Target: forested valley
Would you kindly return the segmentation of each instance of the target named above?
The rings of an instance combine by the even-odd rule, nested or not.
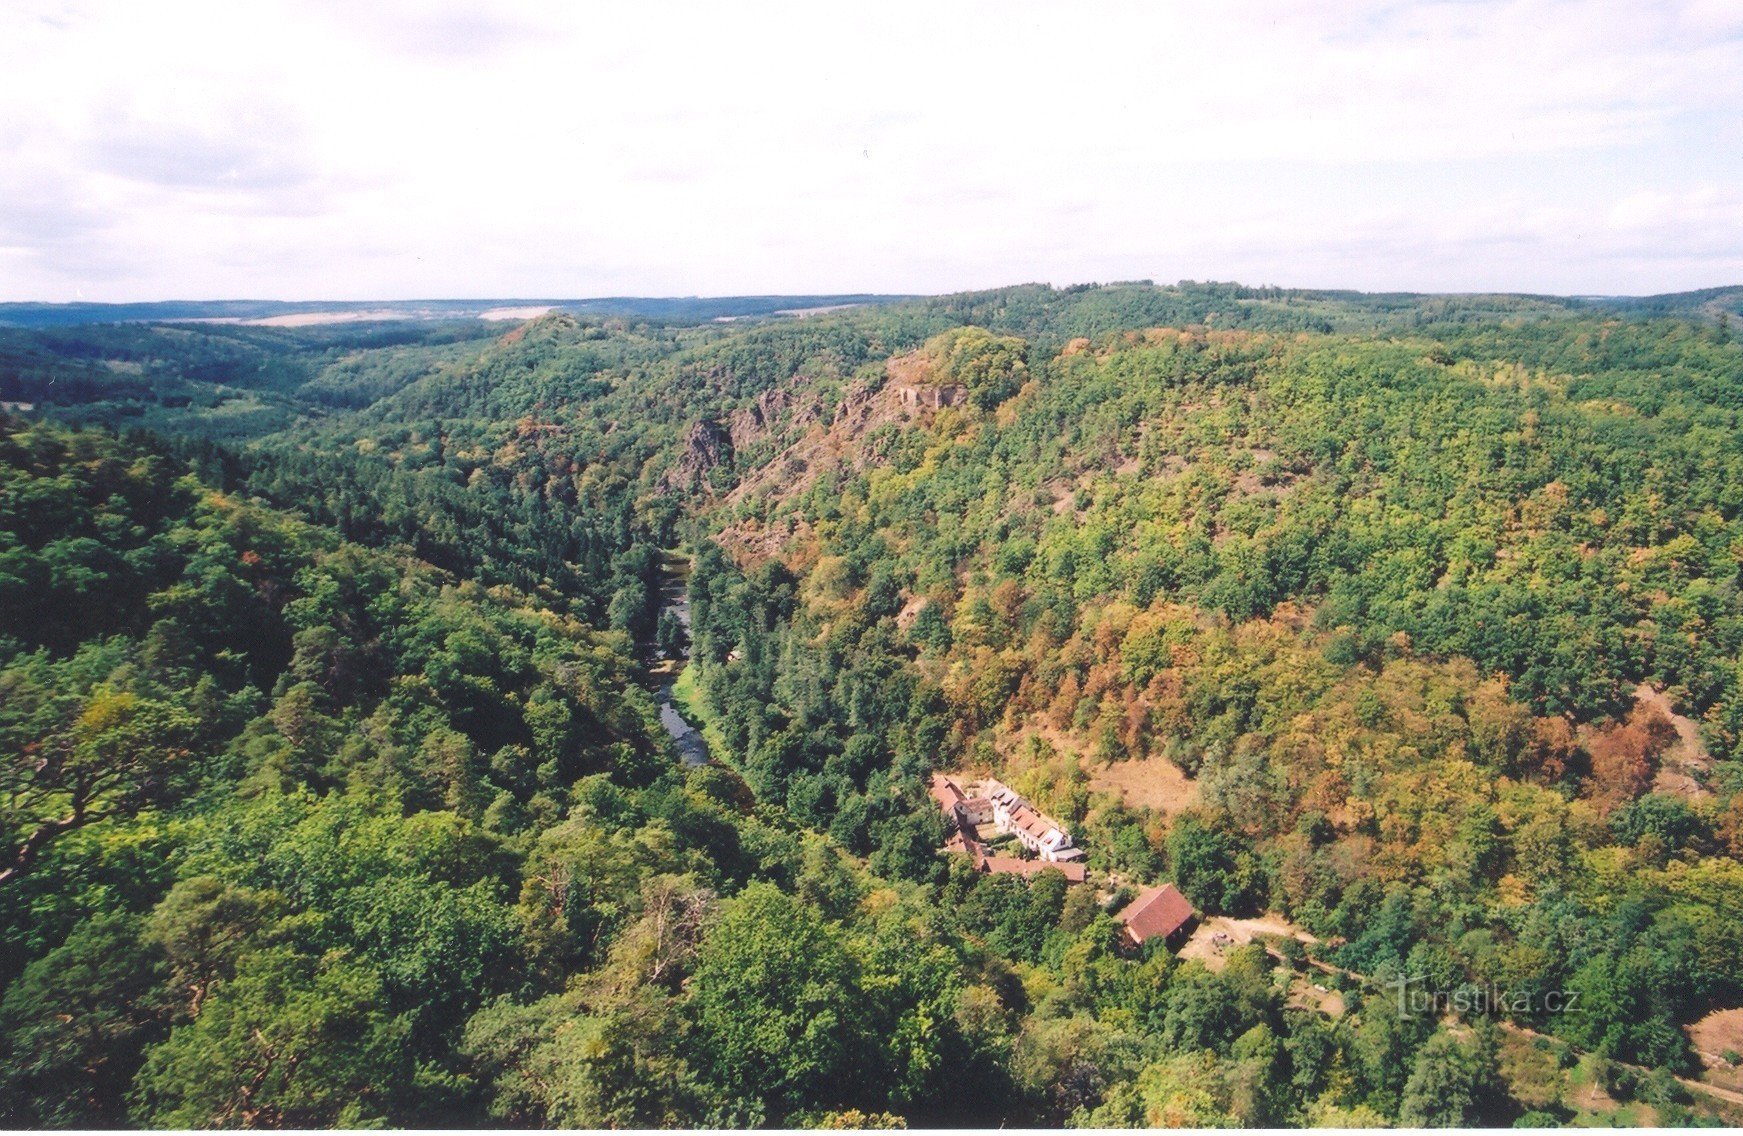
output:
[[[809,315],[563,310],[514,326],[459,319],[297,328],[147,322],[0,330],[0,1121],[14,1127],[1317,1126],[1739,1123],[1743,1106],[1743,353],[1733,334],[1743,290],[1624,301],[1340,293],[1139,282],[886,301]],[[978,871],[927,788],[938,774],[997,778],[1073,832],[1088,875]],[[1130,941],[1120,914],[1167,882],[1199,913],[1190,944]],[[711,761],[681,761],[666,723],[671,701],[702,732]]]

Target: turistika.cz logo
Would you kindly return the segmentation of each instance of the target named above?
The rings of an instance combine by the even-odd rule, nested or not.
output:
[[[1528,1016],[1579,1012],[1579,992],[1566,990],[1531,992],[1511,991],[1490,985],[1466,984],[1450,989],[1442,989],[1429,985],[1427,975],[1393,978],[1389,983],[1396,995],[1400,1016],[1432,1015],[1438,1017],[1453,1013],[1466,1017],[1481,1015]]]

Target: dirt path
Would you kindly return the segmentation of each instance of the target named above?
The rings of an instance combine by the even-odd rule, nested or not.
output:
[[[1692,1092],[1701,1093],[1734,1105],[1743,1106],[1743,1094],[1696,1079],[1678,1076],[1676,1080]],[[1564,1040],[1509,1021],[1502,1020],[1498,1023],[1502,1029],[1517,1035],[1533,1039],[1541,1038],[1566,1044]],[[1652,1071],[1646,1067],[1616,1060],[1615,1064],[1623,1065],[1644,1075]],[[1576,1054],[1585,1052],[1575,1049]]]
[[[1727,1110],[1726,1120],[1734,1124],[1743,1117],[1743,1092],[1694,1078],[1677,1076],[1676,1080],[1692,1093],[1701,1094],[1741,1110],[1734,1113]],[[1376,985],[1370,977],[1308,957],[1305,961],[1307,965],[1326,973],[1337,974],[1368,987]],[[1510,1021],[1497,1019],[1501,1028],[1516,1035],[1532,1039],[1542,1038],[1563,1044],[1565,1040]],[[1239,921],[1216,918],[1206,922],[1258,924],[1279,924],[1288,928],[1287,922],[1277,918]],[[1727,1017],[1722,1024],[1743,1030],[1743,1008],[1723,1013],[1736,1016],[1734,1021]],[[1644,1076],[1652,1071],[1646,1067],[1618,1061],[1618,1065],[1624,1065]],[[1315,942],[1304,931],[1296,936],[1304,942]],[[1281,955],[1274,950],[1267,949],[1273,958],[1284,961]],[[1188,957],[1186,952],[1190,944],[1182,948],[1181,957]],[[1697,1053],[1706,1057],[1697,1041]],[[1585,1051],[1569,1046],[1583,1056]]]

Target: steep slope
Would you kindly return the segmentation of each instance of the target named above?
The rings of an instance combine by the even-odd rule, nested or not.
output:
[[[1721,326],[1564,317],[1546,321],[1445,323],[1393,337],[1156,328],[988,353],[993,396],[921,414],[899,404],[894,383],[862,403],[887,415],[816,422],[708,513],[727,557],[703,560],[697,634],[702,683],[758,792],[859,849],[888,849],[857,820],[882,786],[866,769],[991,768],[1084,831],[1094,865],[1141,879],[1166,868],[1201,908],[1241,913],[1272,906],[1342,947],[1334,958],[1365,973],[1440,967],[1441,982],[1574,987],[1599,1000],[1626,994],[1634,1008],[1520,1019],[1647,1065],[1690,1061],[1678,1026],[1743,996],[1732,975],[1743,944],[1730,912],[1743,897],[1743,766],[1737,763],[1743,611],[1735,550],[1743,545],[1742,353]],[[1196,780],[1196,806],[1167,818],[1090,783],[1135,760],[1170,763]],[[1728,942],[1689,984],[1669,984],[1666,951],[1692,933]],[[1663,704],[1699,726],[1714,761],[1687,760]],[[1531,954],[1553,924],[1559,951]]]
[[[1033,285],[792,319],[708,325],[557,314],[479,339],[347,346],[268,328],[248,347],[301,375],[280,394],[301,420],[234,453],[8,424],[0,451],[0,723],[18,784],[121,756],[140,779],[0,885],[8,984],[0,1003],[0,1113],[18,1123],[674,1125],[1055,1124],[1686,1121],[1724,1106],[1688,1097],[1676,1074],[1728,1075],[1682,1031],[1743,1002],[1743,696],[1739,690],[1743,355],[1701,295],[1638,309],[1547,297],[1418,297],[1135,283],[1059,290]],[[951,853],[927,780],[937,770],[996,774],[1075,832],[1093,886],[980,872]],[[683,769],[652,725],[631,645],[652,639],[670,549],[693,553],[690,690],[719,764]],[[1187,951],[1127,951],[1115,913],[1137,888],[1171,882],[1208,918]],[[3,832],[21,848],[66,799],[55,789],[12,797]]]

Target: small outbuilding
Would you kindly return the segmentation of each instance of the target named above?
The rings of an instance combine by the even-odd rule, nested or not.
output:
[[[1134,948],[1142,947],[1145,942],[1160,939],[1171,949],[1177,949],[1190,934],[1196,922],[1198,914],[1187,899],[1170,883],[1160,887],[1147,889],[1118,914],[1117,918],[1123,924],[1126,941]]]

